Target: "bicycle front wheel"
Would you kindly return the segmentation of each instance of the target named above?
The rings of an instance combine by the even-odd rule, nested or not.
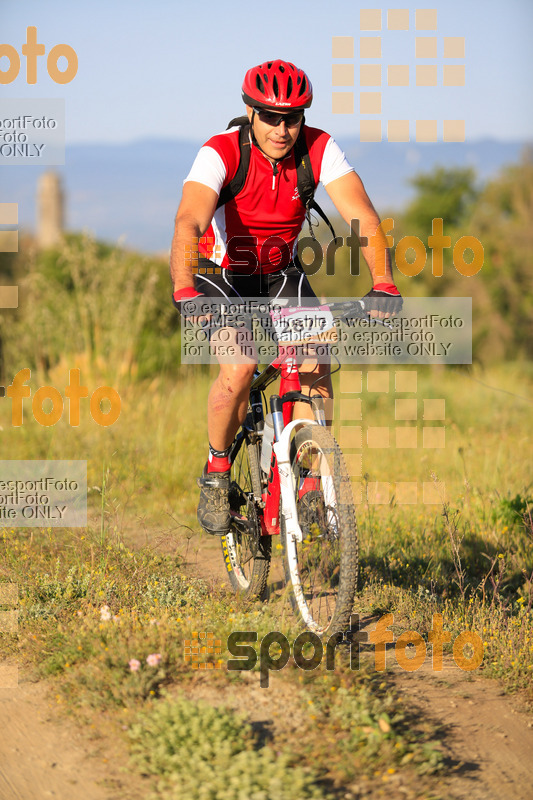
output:
[[[314,425],[299,429],[291,443],[291,475],[298,520],[302,533],[302,542],[287,532],[282,506],[281,531],[286,580],[291,589],[291,601],[293,608],[308,628],[319,635],[330,635],[346,629],[349,625],[358,580],[358,537],[354,505],[349,477],[342,453],[332,434],[325,427]]]
[[[231,482],[229,496],[232,519],[230,531],[221,538],[221,542],[225,565],[232,588],[243,595],[262,598],[266,590],[271,558],[271,536],[262,536],[258,509],[255,499],[261,497],[261,489],[259,444],[250,442],[246,430],[242,429],[236,440],[237,449],[231,468]]]

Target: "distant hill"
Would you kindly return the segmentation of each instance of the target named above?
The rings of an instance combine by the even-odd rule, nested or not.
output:
[[[73,230],[89,229],[100,239],[116,242],[122,236],[126,246],[149,252],[168,251],[172,235],[174,218],[181,193],[181,186],[199,147],[198,143],[175,140],[157,140],[153,139],[123,144],[83,144],[66,147],[66,166],[55,168],[63,175],[67,199],[67,228]],[[526,143],[485,140],[460,144],[448,143],[423,144],[411,143],[361,143],[340,139],[339,143],[360,175],[377,210],[401,209],[412,194],[408,179],[417,173],[431,170],[435,165],[474,166],[480,179],[484,180],[495,174],[503,165],[517,161]],[[19,203],[19,228],[33,229],[35,225],[35,197],[37,177],[45,168],[13,166],[1,170],[0,201]]]

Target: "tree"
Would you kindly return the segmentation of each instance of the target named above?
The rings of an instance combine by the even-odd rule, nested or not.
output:
[[[432,229],[432,219],[442,218],[446,228],[459,228],[468,221],[473,206],[479,194],[475,186],[475,171],[470,168],[450,168],[438,167],[434,172],[417,174],[410,182],[417,189],[417,195],[408,207],[404,215],[404,222],[408,231],[412,235],[428,234]]]
[[[478,277],[482,280],[483,289],[478,298],[478,312],[485,317],[486,332],[483,349],[488,354],[511,358],[522,355],[532,359],[533,353],[533,150],[526,149],[519,164],[506,167],[496,179],[488,183],[480,197],[471,220],[472,234],[480,239],[484,247],[485,263]]]

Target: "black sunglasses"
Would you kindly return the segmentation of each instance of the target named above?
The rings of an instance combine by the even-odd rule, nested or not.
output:
[[[278,127],[281,123],[283,121],[287,127],[294,127],[302,121],[305,113],[302,111],[281,114],[277,112],[270,111],[260,108],[254,108],[255,113],[258,115],[261,122],[273,127]]]

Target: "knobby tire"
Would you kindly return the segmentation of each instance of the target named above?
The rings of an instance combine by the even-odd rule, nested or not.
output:
[[[255,547],[251,536],[240,531],[233,523],[229,533],[221,538],[221,542],[225,565],[232,588],[238,593],[248,597],[263,598],[266,592],[271,556],[271,536],[260,536],[258,543]],[[261,498],[260,447],[258,443],[251,443],[246,432],[244,438],[231,469],[230,505],[233,511],[245,518],[256,513],[254,505],[242,503],[242,497],[250,495]]]
[[[331,635],[346,630],[349,626],[358,579],[358,537],[356,519],[350,480],[342,453],[332,434],[325,427],[314,425],[299,429],[291,444],[291,476],[296,497],[298,521],[303,533],[303,541],[298,543],[292,535],[288,535],[283,512],[281,516],[281,535],[286,581],[290,589],[291,604],[295,612],[308,628],[320,636]],[[299,495],[301,485],[305,478],[311,481],[312,491]]]

